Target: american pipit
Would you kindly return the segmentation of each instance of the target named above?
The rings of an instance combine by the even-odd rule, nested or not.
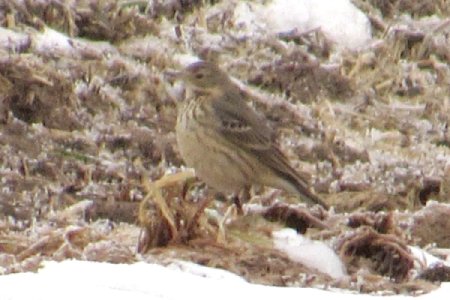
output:
[[[317,195],[310,191],[305,180],[290,165],[288,160],[273,141],[274,134],[264,118],[255,112],[246,102],[244,97],[237,86],[230,80],[229,76],[215,65],[204,61],[200,61],[190,65],[181,72],[181,77],[188,85],[192,93],[179,109],[176,127],[176,133],[177,141],[181,155],[187,166],[194,168],[197,176],[209,186],[222,193],[233,193],[235,200],[241,191],[247,190],[254,184],[268,186],[281,189],[289,193],[299,195],[302,199],[328,207]]]

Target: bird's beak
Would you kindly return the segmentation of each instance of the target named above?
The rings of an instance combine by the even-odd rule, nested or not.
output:
[[[180,71],[171,70],[167,70],[163,72],[164,77],[169,81],[171,81],[182,80],[184,77],[184,72]]]
[[[167,70],[163,72],[164,76],[165,77],[169,80],[183,80],[186,76],[186,72],[180,71],[171,70]]]

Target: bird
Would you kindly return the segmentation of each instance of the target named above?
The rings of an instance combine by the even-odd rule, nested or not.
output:
[[[289,194],[297,195],[303,200],[313,204],[319,204],[328,210],[328,205],[316,194],[309,189],[307,182],[290,164],[287,158],[276,143],[274,130],[270,127],[267,119],[250,106],[241,90],[221,68],[211,62],[201,60],[190,64],[179,73],[179,78],[184,81],[188,91],[186,98],[178,108],[176,127],[176,138],[180,154],[186,165],[195,170],[196,176],[208,186],[222,194],[231,194],[239,210],[243,211],[239,197],[248,192],[252,185],[265,186],[283,190]]]

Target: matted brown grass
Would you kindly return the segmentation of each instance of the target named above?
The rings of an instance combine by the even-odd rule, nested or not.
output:
[[[174,259],[183,259],[232,271],[255,283],[283,286],[339,287],[365,292],[420,294],[431,290],[448,278],[448,271],[441,265],[426,269],[423,262],[413,258],[407,246],[421,247],[443,258],[449,256],[450,138],[448,127],[450,120],[450,9],[445,0],[354,1],[370,18],[374,37],[373,44],[360,51],[335,51],[333,44],[318,30],[274,36],[243,36],[233,18],[234,1],[173,1],[148,7],[146,1],[14,1],[0,1],[0,270],[2,274],[37,270],[42,260],[62,260],[70,258],[118,263],[130,263],[141,260],[165,264]],[[183,168],[174,137],[177,103],[183,96],[182,87],[165,76],[167,71],[179,69],[181,57],[187,53],[215,61],[241,84],[243,92],[251,95],[255,108],[266,115],[279,134],[279,143],[297,169],[309,175],[311,184],[334,209],[327,211],[297,206],[295,200],[269,190],[258,190],[251,201],[264,207],[238,217],[230,204],[214,200],[212,193]],[[294,228],[309,238],[323,241],[335,249],[345,263],[349,276],[340,282],[291,260],[285,254],[274,249],[271,232],[286,227]]]

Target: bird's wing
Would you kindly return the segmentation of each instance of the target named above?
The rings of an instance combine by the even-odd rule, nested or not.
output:
[[[274,142],[274,135],[272,129],[267,125],[265,120],[261,117],[242,100],[238,95],[234,95],[230,93],[226,97],[229,99],[221,99],[213,102],[213,108],[220,121],[218,125],[218,129],[228,141],[232,143],[235,147],[251,153],[253,157],[257,157],[260,162],[277,175],[287,181],[302,198],[311,202],[320,204],[325,208],[329,207],[323,200],[308,189],[307,179],[291,167],[287,158],[280,150]]]
[[[295,170],[293,170],[284,154],[280,151],[274,141],[274,132],[267,124],[266,120],[247,105],[239,95],[230,94],[223,97],[229,97],[220,101],[214,101],[213,106],[216,114],[220,120],[219,130],[225,138],[237,147],[249,152],[262,163],[278,174],[285,173],[296,174]]]
[[[267,122],[245,103],[243,99],[239,98],[240,95],[227,94],[222,97],[227,97],[227,99],[222,99],[213,102],[213,107],[217,117],[220,121],[218,125],[218,130],[231,142],[249,151],[262,151],[271,149],[273,142],[273,130],[265,123]]]

